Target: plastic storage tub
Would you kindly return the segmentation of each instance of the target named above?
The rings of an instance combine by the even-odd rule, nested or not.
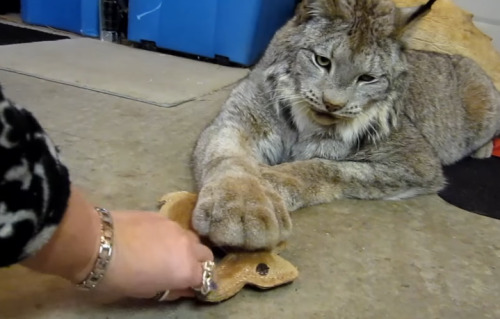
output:
[[[128,40],[135,42],[154,42],[156,47],[235,63],[246,66],[254,64],[258,60],[276,31],[293,15],[297,0],[129,0],[129,19]]]
[[[21,0],[21,16],[24,22],[30,24],[48,26],[55,28],[69,31],[87,36],[95,37],[99,37],[99,0]]]

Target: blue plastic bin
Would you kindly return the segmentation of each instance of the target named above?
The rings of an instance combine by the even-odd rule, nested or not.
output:
[[[293,15],[297,0],[129,0],[129,22],[128,39],[134,42],[150,41],[155,42],[157,47],[211,58],[224,57],[235,63],[248,66],[253,64],[258,60],[276,31]]]
[[[91,37],[99,37],[99,0],[21,0],[21,16],[24,22],[30,24],[48,26],[55,28],[69,31]]]

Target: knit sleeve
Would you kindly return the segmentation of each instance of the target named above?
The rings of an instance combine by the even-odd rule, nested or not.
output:
[[[67,206],[70,192],[70,182],[67,168],[61,163],[57,149],[33,115],[28,111],[16,105],[5,98],[0,87],[0,267],[11,265],[37,252],[52,236],[62,218]]]

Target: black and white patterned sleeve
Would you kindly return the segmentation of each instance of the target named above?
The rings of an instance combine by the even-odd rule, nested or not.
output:
[[[40,249],[51,237],[59,224],[66,209],[70,191],[70,183],[67,169],[61,162],[56,148],[33,115],[5,98],[0,87],[0,267],[11,265],[31,255]]]

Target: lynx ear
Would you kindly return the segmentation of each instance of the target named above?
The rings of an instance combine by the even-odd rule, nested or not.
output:
[[[340,19],[344,19],[348,18],[350,10],[348,10],[349,5],[347,0],[302,0],[297,7],[296,14],[298,24],[304,23],[315,17],[319,16],[331,19],[339,18]]]
[[[403,37],[407,31],[411,30],[414,25],[424,17],[431,11],[433,4],[438,0],[429,0],[426,4],[419,6],[415,7],[399,8],[397,10],[397,15],[394,35],[397,37]]]
[[[306,22],[311,18],[310,9],[310,0],[303,0],[297,5],[296,12],[296,16],[298,24],[301,24]]]

